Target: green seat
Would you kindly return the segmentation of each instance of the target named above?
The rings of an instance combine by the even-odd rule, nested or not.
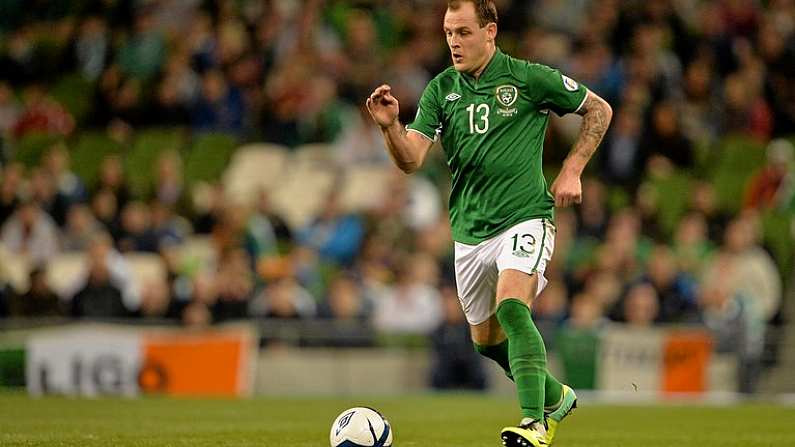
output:
[[[764,242],[766,246],[770,248],[775,261],[781,272],[784,280],[788,281],[791,277],[795,260],[795,245],[790,228],[792,217],[786,214],[772,210],[768,210],[761,215],[762,222]]]
[[[236,138],[229,135],[218,133],[207,133],[199,136],[195,139],[190,152],[188,156],[185,171],[185,178],[187,183],[192,186],[201,181],[214,181],[220,178],[229,161],[231,156],[238,144]]]
[[[78,124],[84,123],[86,119],[91,112],[93,97],[93,83],[85,79],[80,74],[70,74],[60,79],[53,87],[51,91],[51,96],[67,109]]]
[[[65,137],[61,135],[52,134],[40,132],[31,132],[22,137],[13,144],[14,150],[13,155],[13,159],[22,163],[29,168],[39,165],[43,156],[50,147],[57,143],[64,141]]]
[[[668,176],[651,180],[652,187],[655,189],[658,200],[658,212],[660,227],[666,236],[671,236],[675,231],[679,221],[688,208],[689,202],[689,194],[693,181],[691,177],[682,171],[678,171]]]
[[[72,148],[71,153],[72,167],[74,171],[84,182],[90,190],[97,180],[101,163],[106,156],[113,154],[119,155],[123,149],[121,144],[107,136],[104,132],[94,131],[82,132],[76,143]]]
[[[134,195],[141,197],[147,196],[154,184],[155,165],[160,154],[167,151],[176,151],[181,152],[185,147],[186,138],[184,130],[177,128],[153,128],[142,130],[136,133],[135,141],[125,160],[125,166],[128,177],[128,183]]]
[[[715,187],[719,208],[734,214],[740,210],[748,181],[757,170],[765,164],[766,154],[763,146],[754,140],[740,137],[729,137],[721,142],[720,151],[717,155],[711,177],[712,182]]]

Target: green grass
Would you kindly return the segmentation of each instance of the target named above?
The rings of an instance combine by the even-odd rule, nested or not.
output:
[[[330,424],[339,412],[347,407],[366,404],[378,408],[388,417],[395,431],[395,447],[470,447],[500,446],[497,433],[502,426],[517,421],[515,405],[511,399],[473,395],[450,395],[360,399],[332,399],[302,398],[231,400],[122,399],[76,400],[61,398],[31,399],[21,395],[0,395],[0,446],[163,446],[270,446],[327,447]],[[795,446],[795,409],[775,406],[747,405],[731,407],[667,406],[605,406],[584,404],[561,426],[556,446],[610,447],[715,446]]]

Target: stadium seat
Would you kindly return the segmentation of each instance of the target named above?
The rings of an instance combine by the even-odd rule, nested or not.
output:
[[[27,167],[32,167],[39,164],[45,152],[53,145],[64,140],[64,136],[38,132],[30,132],[22,137],[13,144],[13,159],[22,163]]]
[[[331,166],[335,164],[334,153],[333,146],[326,144],[306,144],[295,148],[293,152],[292,165],[293,169],[310,169],[319,166]]]
[[[223,175],[223,182],[225,189],[229,195],[240,199],[245,203],[252,203],[256,198],[259,191],[263,189],[268,190],[273,188],[281,178],[286,168],[288,160],[287,148],[279,145],[266,144],[251,144],[238,148],[233,155],[230,163]]]
[[[137,284],[141,287],[153,279],[157,279],[162,280],[166,279],[166,267],[159,255],[151,253],[134,252],[124,254],[124,257]]]
[[[73,288],[78,277],[86,268],[87,257],[85,253],[79,252],[71,252],[59,254],[49,262],[46,275],[47,281],[53,292],[62,297],[65,297],[71,293],[77,292]]]
[[[341,186],[340,197],[341,206],[346,210],[351,211],[361,211],[370,209],[379,204],[386,194],[392,169],[388,167],[372,166],[355,166],[346,170],[343,182]]]
[[[85,78],[80,74],[75,73],[62,77],[53,87],[50,93],[52,97],[64,107],[73,117],[76,123],[80,124],[84,122],[91,112],[93,97],[93,83]]]
[[[721,141],[718,153],[711,176],[712,183],[714,184],[720,208],[728,212],[735,213],[739,210],[742,204],[742,200],[748,181],[757,170],[765,164],[766,155],[763,146],[751,139],[739,137],[729,137]]]
[[[7,283],[16,291],[21,293],[27,291],[29,284],[29,278],[30,264],[26,256],[22,256],[10,253],[5,247],[0,244],[0,285]]]
[[[71,165],[75,173],[83,180],[87,187],[91,188],[97,179],[101,163],[100,162],[105,156],[113,154],[120,154],[123,148],[121,144],[107,136],[105,132],[87,131],[80,134],[76,144],[71,148]]]
[[[303,169],[292,169],[286,176],[286,180],[278,185],[272,192],[273,207],[284,217],[290,227],[294,229],[300,228],[311,220],[321,209],[329,192],[334,185],[335,175],[332,170],[325,169],[304,167]]]
[[[200,181],[213,181],[220,178],[230,159],[237,145],[236,137],[220,133],[207,133],[199,136],[195,139],[187,159],[185,170],[185,179],[188,184],[192,185]]]
[[[185,147],[185,132],[181,129],[168,129],[152,128],[137,132],[134,143],[125,160],[125,166],[128,177],[128,182],[134,194],[142,196],[148,193],[153,184],[154,169],[152,169],[161,153],[169,150],[183,152]]]

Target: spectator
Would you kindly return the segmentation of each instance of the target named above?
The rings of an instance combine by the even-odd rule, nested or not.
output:
[[[64,229],[61,241],[63,250],[67,252],[72,251],[82,252],[88,249],[91,240],[94,234],[102,230],[102,225],[96,220],[88,206],[84,204],[76,204],[71,206],[67,214],[66,225]]]
[[[192,118],[193,128],[198,131],[222,131],[240,135],[243,131],[245,109],[242,95],[236,87],[229,85],[221,72],[213,70],[205,73],[202,82],[202,91],[201,96],[192,108]]]
[[[654,288],[648,284],[641,283],[630,288],[623,302],[623,313],[622,320],[632,327],[641,328],[647,328],[651,327],[659,315],[659,304],[660,300]]]
[[[20,204],[19,195],[24,179],[24,167],[19,163],[10,163],[1,170],[0,183],[0,228],[14,212]]]
[[[99,233],[92,242],[88,252],[88,266],[84,283],[77,293],[71,299],[71,315],[75,317],[88,318],[122,318],[129,315],[130,309],[125,305],[120,284],[115,279],[112,264],[122,262],[113,258],[118,255],[113,253],[111,240],[107,235]]]
[[[372,314],[373,310],[373,305],[372,300],[364,296],[363,291],[352,277],[343,274],[334,278],[329,287],[328,297],[320,303],[318,310],[318,316],[343,321],[354,321],[363,323],[368,321]]]
[[[749,393],[755,390],[761,368],[761,356],[763,351],[765,327],[763,314],[757,303],[741,294],[739,289],[732,287],[732,278],[731,259],[722,255],[715,261],[714,268],[710,269],[705,279],[699,301],[701,309],[700,321],[711,331],[716,344],[715,350],[720,353],[735,353],[740,357],[737,365],[739,391]]]
[[[117,155],[107,155],[101,162],[99,173],[98,183],[94,191],[94,196],[103,191],[106,191],[113,195],[117,209],[123,209],[131,198],[131,194],[127,186],[121,158]]]
[[[121,252],[134,252],[138,251],[153,252],[157,252],[159,248],[159,242],[156,234],[151,225],[151,213],[148,207],[144,203],[135,201],[129,203],[122,212],[121,223],[121,231],[117,240],[117,246]]]
[[[402,334],[428,334],[438,325],[442,318],[441,299],[433,281],[435,275],[439,273],[433,271],[438,268],[432,258],[422,254],[416,254],[410,258],[404,268],[403,273],[398,275],[398,282],[394,288],[385,290],[376,297],[374,322],[377,328],[386,332]]]
[[[21,203],[17,211],[4,224],[0,233],[0,240],[9,251],[17,255],[24,256],[33,264],[45,263],[59,252],[58,229],[51,217],[41,210],[40,205],[34,201],[27,200]]]
[[[300,231],[297,236],[299,243],[317,250],[322,258],[340,265],[351,265],[361,245],[364,231],[360,218],[353,214],[344,213],[341,209],[338,195],[333,192],[328,197],[320,214],[313,222]]]
[[[755,305],[765,321],[770,320],[778,311],[781,303],[782,293],[782,282],[773,259],[758,243],[760,232],[758,218],[751,213],[745,213],[738,217],[730,223],[726,230],[724,250],[726,262],[724,268],[731,269],[732,275],[729,284],[731,294],[738,294],[754,301]]]
[[[71,134],[75,127],[75,120],[64,107],[48,95],[42,86],[34,84],[26,88],[24,96],[24,108],[13,129],[14,136],[18,139],[30,133],[46,133],[67,136]]]
[[[63,316],[65,313],[60,301],[50,288],[48,284],[46,271],[41,267],[35,267],[30,271],[29,278],[29,288],[26,293],[19,295],[15,295],[11,298],[10,307],[10,314],[13,316],[30,318],[33,317],[50,317]]]
[[[688,318],[696,309],[696,286],[694,280],[678,268],[676,261],[670,248],[665,245],[657,245],[652,251],[648,263],[647,272],[642,281],[648,284],[655,290],[659,308],[656,321],[667,323],[681,321]]]
[[[691,168],[694,163],[694,157],[692,144],[682,132],[680,122],[679,113],[675,106],[672,102],[663,102],[654,107],[649,130],[643,135],[640,146],[649,153],[650,168],[658,170],[661,164],[671,163],[680,168]]]
[[[789,193],[788,188],[792,189],[795,184],[795,163],[795,149],[789,141],[782,139],[778,139],[771,142],[767,148],[767,164],[755,174],[749,182],[745,194],[744,207],[759,209],[786,208]]]
[[[468,325],[465,319],[454,287],[446,286],[441,289],[443,318],[440,324],[431,334],[433,354],[433,364],[431,368],[431,386],[436,389],[464,389],[485,390],[487,383],[486,376],[483,364],[480,357],[472,347],[472,342]]]

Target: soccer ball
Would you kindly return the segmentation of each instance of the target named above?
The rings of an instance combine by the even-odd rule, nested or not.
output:
[[[393,434],[389,423],[380,413],[373,409],[364,407],[355,407],[343,411],[335,420],[332,425],[330,435],[330,447],[392,447]]]

